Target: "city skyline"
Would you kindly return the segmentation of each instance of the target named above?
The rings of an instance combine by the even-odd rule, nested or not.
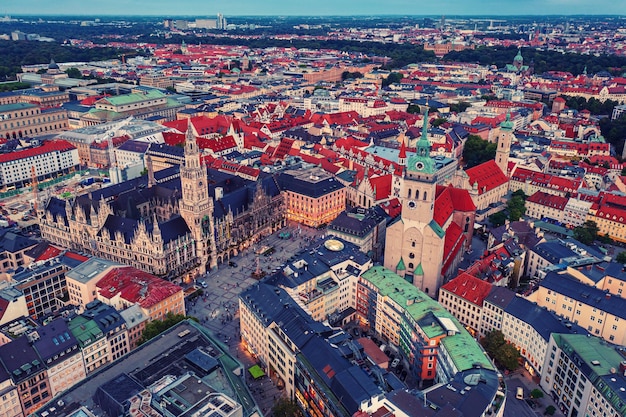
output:
[[[594,2],[583,0],[529,0],[523,1],[501,0],[445,0],[436,4],[428,4],[418,3],[412,0],[390,0],[383,3],[371,0],[347,0],[340,2],[323,0],[313,3],[298,3],[279,1],[260,2],[252,0],[237,0],[228,3],[185,0],[174,2],[159,0],[135,0],[131,2],[124,0],[113,0],[100,4],[88,3],[76,0],[65,0],[54,3],[43,0],[25,0],[0,7],[0,13],[12,15],[80,15],[91,16],[104,15],[205,16],[219,13],[232,16],[261,15],[323,16],[342,15],[444,15],[452,18],[456,16],[573,15],[626,15],[622,3],[608,0],[598,0]]]

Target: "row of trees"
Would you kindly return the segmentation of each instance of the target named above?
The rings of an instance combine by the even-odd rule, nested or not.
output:
[[[535,73],[540,74],[549,71],[562,71],[569,72],[575,75],[582,74],[585,69],[590,74],[606,71],[616,76],[626,72],[626,57],[615,55],[606,55],[596,56],[573,53],[563,53],[556,51],[550,51],[527,48],[522,50],[525,65],[533,65]],[[506,64],[510,64],[517,53],[517,47],[490,47],[482,46],[473,50],[453,51],[444,56],[443,60],[450,61],[478,63],[484,65],[494,65],[499,68],[503,68]]]
[[[0,61],[0,79],[13,79],[17,73],[22,72],[21,65],[47,64],[52,59],[59,62],[86,61],[114,59],[124,54],[128,56],[136,55],[137,51],[115,48],[93,48],[87,49],[70,46],[64,46],[60,44],[52,42],[22,41],[0,41],[0,55],[2,58]]]

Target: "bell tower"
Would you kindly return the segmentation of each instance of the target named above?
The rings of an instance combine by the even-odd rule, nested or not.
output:
[[[217,266],[215,256],[214,227],[213,212],[214,208],[213,201],[209,194],[207,169],[200,161],[200,151],[196,141],[191,122],[189,122],[186,134],[185,143],[184,162],[180,170],[182,197],[179,203],[179,211],[191,231],[196,247],[196,253],[200,263],[197,271],[203,275],[207,269],[207,265],[211,268]]]
[[[410,156],[406,164],[403,191],[401,195],[402,205],[402,216],[403,220],[414,221],[422,223],[428,223],[432,220],[433,216],[434,203],[436,190],[436,168],[433,160],[430,156],[430,143],[428,139],[427,132],[428,114],[425,113],[421,136],[416,145],[416,153]]]
[[[502,171],[508,178],[508,162],[511,144],[513,139],[514,123],[510,119],[510,114],[507,111],[506,120],[500,124],[500,132],[498,136],[495,162]]]
[[[402,210],[399,221],[392,223],[387,229],[384,261],[385,267],[397,273],[429,295],[435,296],[442,282],[441,270],[445,237],[445,232],[442,228],[434,219],[434,210],[438,172],[435,160],[430,157],[430,144],[427,134],[428,113],[425,113],[421,136],[416,145],[416,152],[407,159],[400,195]]]

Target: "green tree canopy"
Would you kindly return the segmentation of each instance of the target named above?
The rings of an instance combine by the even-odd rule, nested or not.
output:
[[[489,218],[488,216],[489,221],[493,227],[498,227],[504,225],[506,220],[507,220],[507,216],[506,212],[502,211],[490,215]]]
[[[618,263],[626,264],[626,251],[623,251],[618,254],[615,259]]]
[[[494,159],[496,154],[497,144],[489,142],[476,135],[469,135],[469,136],[465,143],[463,150],[463,159],[465,162],[466,168],[470,168],[479,165],[484,162]]]
[[[273,416],[278,417],[303,417],[304,415],[302,411],[296,402],[284,397],[282,397],[275,401],[272,411]]]
[[[507,203],[507,207],[509,215],[509,221],[517,221],[526,213],[525,200],[523,196],[517,195],[513,195],[511,199],[509,199]]]
[[[598,229],[597,225],[594,221],[588,220],[581,226],[574,228],[573,232],[574,238],[584,244],[591,245],[597,239],[598,233]]]
[[[145,327],[141,337],[138,343],[142,344],[155,337],[166,330],[180,322],[188,318],[181,314],[175,314],[168,312],[163,320],[155,320],[148,323]]]
[[[493,330],[480,340],[481,345],[484,347],[486,352],[500,365],[509,370],[515,370],[519,365],[520,353],[514,345],[507,343],[502,332],[498,330]]]
[[[399,83],[403,78],[403,74],[396,72],[391,72],[382,82],[382,86],[385,87],[395,83]]]

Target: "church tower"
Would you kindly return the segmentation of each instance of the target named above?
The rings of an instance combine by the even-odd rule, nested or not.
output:
[[[498,136],[496,154],[495,158],[496,164],[508,178],[508,162],[510,151],[510,149],[513,138],[514,123],[510,119],[510,113],[507,113],[506,120],[500,124],[500,132]]]
[[[427,136],[428,115],[425,113],[422,134],[416,145],[416,152],[407,159],[400,195],[402,210],[400,219],[388,227],[387,231],[384,263],[386,267],[397,273],[429,295],[434,297],[443,280],[441,273],[445,232],[433,218],[438,171],[434,161],[430,156],[430,143]]]
[[[193,236],[195,242],[197,256],[200,261],[198,273],[203,274],[207,271],[207,267],[212,268],[217,266],[215,256],[214,225],[213,212],[214,208],[213,201],[209,194],[207,169],[200,161],[200,151],[193,133],[191,121],[189,122],[185,141],[184,162],[180,170],[182,197],[179,202],[179,212],[186,222]]]

